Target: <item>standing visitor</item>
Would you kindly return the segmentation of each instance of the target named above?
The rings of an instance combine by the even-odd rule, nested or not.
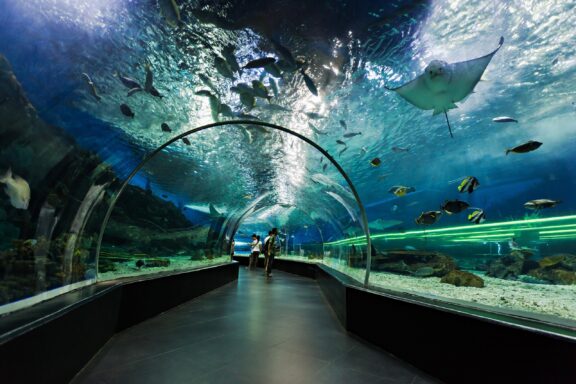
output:
[[[269,253],[268,252],[268,247],[270,236],[271,238],[272,231],[269,231],[267,237],[265,237],[262,247],[262,251],[264,255],[265,260],[264,261],[264,266],[266,269],[266,265],[268,264]],[[266,271],[264,274],[266,275]]]
[[[272,268],[275,256],[279,255],[281,247],[281,243],[278,237],[278,232],[277,228],[273,228],[269,237],[267,244],[266,250],[268,255],[265,266],[265,275],[268,277],[272,276]]]
[[[255,269],[257,266],[259,256],[261,249],[261,244],[259,238],[260,237],[253,233],[252,238],[251,249],[251,253],[249,263],[249,269]]]

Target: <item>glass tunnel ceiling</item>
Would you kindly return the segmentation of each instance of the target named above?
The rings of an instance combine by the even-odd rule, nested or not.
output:
[[[370,220],[381,219],[380,228],[404,231],[420,230],[413,220],[423,211],[438,209],[443,200],[458,197],[453,181],[470,174],[479,178],[481,186],[469,199],[470,205],[484,208],[489,221],[519,220],[525,216],[524,201],[539,198],[563,200],[556,213],[570,214],[573,170],[574,67],[574,34],[569,32],[576,21],[569,2],[360,1],[350,2],[178,1],[182,22],[177,28],[164,22],[154,1],[103,0],[99,1],[33,0],[3,4],[2,22],[8,34],[0,46],[42,116],[72,133],[82,146],[95,149],[121,175],[130,171],[146,154],[176,134],[213,121],[237,118],[242,113],[292,129],[319,143],[339,161],[351,177],[367,207]],[[333,168],[314,150],[295,138],[248,126],[236,129],[215,129],[190,137],[191,145],[175,144],[153,161],[132,181],[193,210],[209,212],[210,203],[223,215],[242,212],[260,198],[268,205],[253,213],[245,222],[296,226],[319,221],[334,227],[333,241],[349,226],[356,227],[345,207],[329,191],[344,199],[349,192]],[[496,49],[500,35],[505,37],[504,46],[494,57],[473,94],[449,113],[455,138],[450,140],[444,118],[414,107],[384,86],[398,86],[417,76],[433,58],[454,62],[479,57]],[[276,40],[305,62],[306,71],[318,89],[318,96],[312,95],[298,71],[284,71],[279,78],[261,69],[246,69],[228,79],[216,65],[226,46],[233,45],[239,65],[264,56],[282,57],[271,41]],[[260,79],[267,87],[274,80],[279,92],[268,101],[259,97],[250,111],[230,87]],[[119,81],[118,73],[144,83],[147,62],[154,75],[154,84],[163,98],[140,92],[127,98],[128,89]],[[535,154],[505,157],[504,150],[529,140],[545,143]],[[218,104],[229,106],[235,116],[216,110],[210,98],[196,94],[205,89],[218,96]],[[414,187],[416,191],[401,199],[387,192],[394,184]],[[81,74],[89,74],[102,98],[99,103],[90,94]],[[468,224],[462,216],[442,217],[442,225],[462,226]],[[491,118],[504,115],[517,117],[519,124],[496,124]],[[134,119],[123,116],[118,107],[126,102],[135,114]],[[382,165],[374,167],[369,162],[378,156]],[[162,132],[161,123],[167,123],[173,132]],[[346,235],[360,235],[359,229]]]

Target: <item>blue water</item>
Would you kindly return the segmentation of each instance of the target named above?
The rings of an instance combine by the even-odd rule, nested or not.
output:
[[[208,98],[195,93],[207,89],[233,110],[252,114],[261,120],[285,126],[317,142],[337,160],[350,177],[366,207],[369,221],[383,220],[389,224],[371,229],[375,234],[423,229],[413,221],[424,211],[439,210],[443,201],[459,198],[485,211],[488,223],[575,214],[576,77],[576,14],[574,1],[431,1],[415,4],[405,1],[314,2],[256,1],[247,4],[231,1],[177,1],[183,19],[177,28],[163,21],[156,1],[132,0],[0,0],[0,54],[5,55],[40,117],[49,124],[63,128],[81,148],[95,152],[116,174],[113,192],[146,154],[176,135],[204,124],[231,119],[223,115],[215,116]],[[256,127],[238,126],[211,129],[189,137],[191,146],[178,141],[149,162],[130,182],[179,208],[192,225],[209,226],[214,241],[230,240],[235,230],[263,233],[274,225],[295,236],[297,244],[328,242],[363,234],[359,213],[351,192],[341,176],[317,150],[291,136]],[[418,109],[385,87],[396,87],[418,76],[433,58],[453,62],[477,58],[494,50],[501,35],[505,45],[496,53],[473,94],[448,112],[455,137],[449,137],[444,116]],[[279,57],[272,38],[289,49],[294,57],[306,61],[306,71],[320,92],[313,96],[300,73],[287,71],[278,79],[260,69],[242,71],[232,80],[221,75],[213,64],[226,45],[233,44],[239,65],[264,56]],[[258,97],[254,109],[248,110],[230,87],[260,79],[267,86],[273,77],[280,91],[270,102],[281,107],[274,110],[267,101]],[[144,84],[146,63],[150,63],[161,99],[142,92],[129,97],[117,74],[131,77]],[[480,179],[480,187],[470,195],[457,194],[458,179],[471,175]],[[534,152],[505,156],[505,149],[536,139],[544,144]],[[525,209],[524,202],[535,199],[561,200],[557,207],[534,212]],[[235,29],[194,17],[194,10],[203,9],[239,26]],[[436,227],[469,225],[465,214],[443,216]],[[399,198],[387,191],[396,184],[415,188],[415,192]],[[99,103],[91,95],[81,73],[89,74],[102,98]],[[137,115],[132,119],[122,115],[118,106],[126,102]],[[493,117],[513,116],[519,123],[494,123]],[[575,242],[562,239],[564,251],[574,251]],[[218,221],[210,212],[210,204],[220,213]],[[369,163],[377,156],[382,162],[377,168]],[[162,122],[171,126],[171,133],[161,131]],[[342,137],[350,132],[362,132],[353,138]],[[344,147],[335,140],[345,140],[347,150],[339,154]],[[318,113],[321,118],[313,119],[306,112]]]

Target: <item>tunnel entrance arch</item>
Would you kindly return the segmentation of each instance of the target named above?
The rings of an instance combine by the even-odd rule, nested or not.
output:
[[[231,120],[208,124],[197,127],[175,136],[164,143],[148,154],[131,172],[121,185],[118,191],[112,198],[101,225],[96,246],[96,268],[97,272],[102,242],[107,225],[116,203],[130,182],[136,175],[146,164],[163,150],[175,142],[183,138],[205,130],[220,127],[231,127],[241,125],[256,125],[287,133],[305,142],[310,145],[325,156],[330,163],[335,166],[338,171],[345,180],[355,199],[359,209],[362,226],[366,237],[367,247],[366,270],[364,284],[368,285],[371,263],[372,249],[367,216],[365,208],[355,187],[348,175],[341,166],[327,151],[314,141],[288,128],[278,125],[261,121],[247,120]]]

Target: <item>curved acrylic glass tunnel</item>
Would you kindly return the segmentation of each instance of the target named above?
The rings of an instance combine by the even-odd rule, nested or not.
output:
[[[50,141],[51,152],[37,150],[41,159],[33,175],[25,175],[34,191],[29,211],[8,209],[2,235],[4,278],[0,287],[1,305],[19,301],[19,307],[34,303],[25,301],[49,290],[53,295],[96,281],[98,271],[104,279],[185,268],[193,268],[229,261],[230,241],[243,221],[256,230],[275,226],[291,235],[284,250],[294,254],[294,238],[301,239],[296,257],[323,261],[334,266],[349,264],[353,258],[360,265],[366,265],[367,252],[360,248],[352,252],[349,246],[322,247],[324,240],[334,241],[363,233],[362,210],[354,201],[355,189],[343,187],[347,181],[339,165],[310,140],[271,124],[247,122],[250,126],[226,122],[200,127],[174,138],[149,155],[139,166],[120,160],[113,170],[96,156],[75,147],[69,152],[62,150],[67,141],[55,134]],[[311,156],[301,148],[307,142],[319,149],[318,156],[334,162],[321,173],[312,173],[304,169],[282,169],[284,156]],[[260,144],[273,141],[285,142],[283,154],[257,150],[249,155],[235,149],[245,146],[259,148]],[[232,147],[218,148],[219,135],[224,135],[234,143]],[[13,150],[16,154],[25,150],[13,142]],[[276,164],[270,169],[262,169],[260,164]],[[75,191],[68,190],[67,185],[75,185]],[[4,305],[4,311],[11,311],[12,307]],[[10,241],[19,237],[28,240]],[[191,145],[182,141],[185,136]],[[293,176],[281,178],[280,174]]]
[[[370,256],[364,247],[354,248],[336,245],[327,250],[323,246],[323,232],[331,233],[331,240],[354,234],[364,233],[368,242],[367,217],[356,190],[342,168],[327,152],[309,139],[283,127],[263,122],[243,121],[230,121],[205,125],[176,136],[147,156],[127,178],[112,199],[103,221],[97,253],[99,276],[104,279],[170,270],[196,268],[230,260],[231,241],[242,222],[246,220],[248,231],[263,233],[273,227],[279,227],[283,238],[283,256],[319,260],[334,265],[349,265],[353,257],[358,267],[366,265]],[[282,170],[284,156],[309,156],[308,152],[302,150],[303,145],[312,145],[331,167],[324,168],[324,173],[309,174],[307,169]],[[258,145],[271,140],[283,141],[283,153],[268,153]],[[218,149],[219,135],[225,135],[234,145]],[[294,250],[296,237],[301,238],[297,254]],[[250,152],[235,150],[241,147],[256,148]],[[282,180],[279,175],[291,175]],[[312,226],[318,231],[307,231]],[[274,164],[264,168],[262,164]],[[263,162],[261,157],[269,157]]]

